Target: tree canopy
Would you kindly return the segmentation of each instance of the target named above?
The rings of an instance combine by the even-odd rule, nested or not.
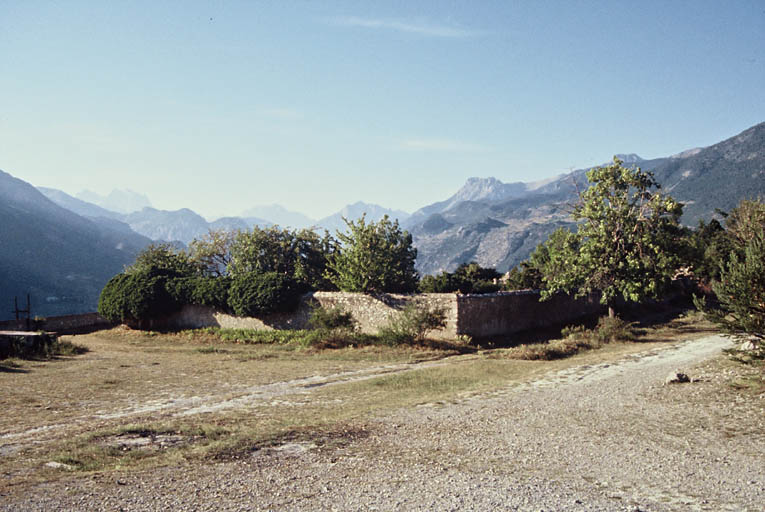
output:
[[[328,270],[326,276],[339,290],[356,292],[375,293],[387,292],[402,293],[414,292],[417,287],[418,275],[415,269],[416,250],[413,246],[412,237],[407,231],[402,231],[397,220],[393,223],[387,215],[377,222],[366,222],[365,215],[356,221],[344,219],[347,225],[346,233],[337,232],[341,248],[329,255]]]
[[[577,297],[599,292],[603,304],[609,306],[609,314],[614,315],[613,307],[618,298],[637,303],[649,297],[658,297],[666,288],[681,262],[676,246],[679,236],[679,219],[682,213],[682,205],[669,196],[659,193],[659,185],[650,172],[624,166],[621,160],[615,157],[612,164],[588,171],[587,176],[591,185],[581,193],[572,215],[578,223],[575,234],[558,230],[545,245],[546,255],[542,270],[544,284],[543,299],[559,291],[574,293]]]

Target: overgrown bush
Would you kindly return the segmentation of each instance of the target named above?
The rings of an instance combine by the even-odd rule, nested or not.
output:
[[[325,308],[320,306],[312,309],[309,320],[309,323],[313,329],[329,331],[339,329],[355,331],[357,324],[351,312],[348,312],[337,306],[330,308]]]
[[[478,294],[498,292],[500,285],[495,282],[502,276],[495,269],[482,267],[476,262],[462,263],[453,273],[443,272],[435,276],[424,276],[417,287],[421,293],[453,293],[458,292],[463,294],[472,293]]]
[[[618,341],[636,340],[637,334],[634,325],[617,317],[609,317],[605,316],[600,318],[596,327],[591,330],[582,325],[576,326],[567,326],[561,330],[561,339],[553,340],[547,343],[525,344],[514,347],[506,352],[505,356],[512,359],[533,360],[553,360],[572,356],[583,350],[596,349],[607,343]]]
[[[638,337],[634,327],[634,323],[627,322],[619,317],[610,317],[604,316],[599,319],[594,331],[594,335],[599,342],[606,343],[618,341],[633,341]]]
[[[231,279],[224,277],[218,277],[196,276],[168,280],[165,286],[170,296],[179,304],[192,304],[206,306],[221,310],[228,310],[228,303],[229,289],[231,285]]]
[[[285,275],[274,272],[257,273],[253,272],[234,276],[229,291],[228,304],[236,316],[259,316],[279,312],[293,311],[298,305],[301,294],[300,288],[293,279]]]
[[[431,330],[444,328],[446,324],[446,313],[444,309],[436,307],[419,306],[411,302],[399,313],[390,319],[387,325],[381,328],[378,335],[383,343],[392,345],[424,341],[426,333]]]
[[[126,323],[130,325],[143,326],[152,320],[172,313],[179,309],[180,305],[168,292],[165,286],[165,276],[155,276],[142,272],[118,274],[109,281],[102,291],[99,300],[98,311],[103,317],[112,322]]]

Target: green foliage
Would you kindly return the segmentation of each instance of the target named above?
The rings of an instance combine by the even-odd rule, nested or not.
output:
[[[446,324],[446,311],[440,308],[425,306],[409,303],[383,327],[379,330],[379,337],[383,343],[394,345],[408,343],[417,343],[424,340],[427,332],[431,330],[444,328]]]
[[[708,284],[715,280],[719,280],[721,265],[727,263],[730,253],[734,248],[732,238],[719,221],[714,219],[707,223],[701,219],[697,228],[686,234],[686,253],[685,258],[694,276],[702,283]]]
[[[177,311],[180,306],[167,291],[165,286],[166,278],[145,272],[134,272],[115,275],[106,285],[101,293],[98,306],[98,312],[109,321],[141,326],[145,325],[151,320]]]
[[[606,343],[620,341],[633,341],[637,339],[638,332],[635,328],[635,324],[624,320],[618,317],[610,317],[606,316],[600,318],[594,331],[594,335],[597,340],[602,343]]]
[[[210,327],[189,332],[196,332],[214,336],[223,341],[247,344],[275,344],[279,345],[296,344],[302,346],[309,346],[315,343],[319,338],[316,332],[311,330],[262,330],[258,329]]]
[[[540,290],[543,286],[542,275],[538,268],[531,265],[529,261],[524,261],[509,271],[506,279],[503,288],[507,290]]]
[[[219,277],[228,275],[228,268],[231,262],[231,252],[237,236],[237,232],[223,229],[211,230],[205,235],[198,239],[193,240],[189,245],[189,258],[206,275]]]
[[[415,269],[416,250],[413,246],[411,235],[407,231],[402,232],[397,221],[393,222],[386,216],[378,222],[367,223],[364,216],[356,222],[345,220],[349,230],[345,233],[337,233],[341,246],[340,250],[330,254],[325,277],[341,290],[354,292],[375,293],[389,292],[396,293],[406,293],[416,291],[419,276]]]
[[[166,284],[166,288],[170,296],[179,304],[193,304],[211,307],[223,311],[228,310],[228,300],[229,288],[231,284],[231,279],[227,277],[195,276],[167,280]]]
[[[56,353],[57,339],[55,335],[44,333],[29,333],[35,335],[31,336],[3,336],[0,343],[0,360],[8,358],[14,358],[29,359],[50,357]]]
[[[238,274],[233,277],[229,292],[228,302],[231,309],[237,316],[260,316],[278,312],[286,312],[294,310],[298,305],[301,294],[300,288],[291,277],[274,272],[252,272],[244,274]]]
[[[601,317],[596,327],[591,330],[582,325],[565,327],[561,331],[561,339],[553,340],[547,343],[525,344],[510,349],[506,354],[508,358],[527,360],[551,360],[564,358],[572,356],[584,350],[596,349],[610,342],[636,340],[638,333],[633,324],[616,317]]]
[[[558,238],[554,244],[547,245],[549,260],[543,267],[543,279],[546,287],[542,298],[548,298],[558,291],[573,292],[579,297],[595,292],[601,293],[601,303],[609,306],[610,312],[615,301],[620,297],[627,301],[636,302],[660,296],[668,287],[675,272],[681,265],[677,244],[680,238],[679,219],[683,207],[670,197],[650,190],[660,188],[652,175],[637,168],[626,168],[616,157],[613,164],[591,170],[586,174],[592,185],[580,194],[579,203],[574,207],[573,216],[579,223],[575,234],[556,233]]]
[[[727,263],[721,265],[720,280],[712,283],[712,288],[719,302],[719,308],[707,309],[705,299],[696,299],[696,305],[706,313],[707,318],[719,325],[724,331],[738,337],[754,339],[761,347],[765,338],[765,204],[758,201],[742,201],[739,207],[733,210],[729,219],[734,219],[730,227],[734,238],[734,248],[731,252]]]
[[[462,263],[453,273],[443,272],[435,276],[424,276],[419,284],[419,290],[424,293],[452,293],[457,292],[465,294],[470,293],[492,293],[498,291],[500,286],[493,281],[500,279],[501,275],[495,269],[482,267],[476,262]]]
[[[255,227],[250,231],[237,232],[230,246],[230,257],[228,261],[228,273],[234,277],[252,273],[274,272],[290,276],[305,289],[324,290],[334,289],[330,281],[325,277],[328,257],[335,251],[335,242],[327,232],[322,237],[309,230],[292,231],[275,227],[264,229]]]
[[[167,278],[186,277],[190,277],[198,274],[200,269],[189,257],[185,252],[178,250],[169,244],[164,243],[162,244],[152,244],[139,253],[134,263],[125,269],[125,274],[142,274],[153,277],[163,277]]]
[[[551,295],[555,292],[550,289],[549,283],[565,283],[565,287],[561,286],[562,291],[571,292],[577,289],[583,283],[575,267],[581,239],[574,233],[562,227],[554,231],[546,241],[538,246],[526,262],[529,280],[533,280],[534,284],[539,284],[538,289],[543,289],[543,297],[547,297],[545,290]]]
[[[351,312],[348,312],[339,307],[326,308],[319,306],[312,309],[309,321],[312,328],[322,330],[327,330],[344,329],[352,331],[356,330],[356,323]]]

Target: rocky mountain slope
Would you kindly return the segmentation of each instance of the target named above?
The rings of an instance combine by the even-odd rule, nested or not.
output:
[[[115,274],[121,271],[150,240],[114,224],[115,220],[107,219],[102,224],[85,218],[55,204],[31,185],[0,170],[0,308],[0,319],[10,318],[14,295],[24,302],[28,292],[32,298],[32,314],[44,316],[94,311],[102,287]]]
[[[413,235],[418,251],[417,265],[421,273],[434,273],[444,270],[453,270],[461,263],[474,260],[487,267],[494,267],[503,272],[523,261],[537,245],[559,226],[571,225],[569,213],[577,192],[587,186],[586,169],[580,169],[544,182],[533,184],[514,183],[506,184],[493,178],[472,178],[454,195],[447,200],[429,205],[415,212],[406,224]],[[694,226],[701,219],[710,219],[716,208],[729,211],[743,198],[765,197],[765,123],[761,123],[735,136],[707,148],[695,148],[670,157],[646,160],[634,154],[616,155],[626,163],[652,171],[665,190],[685,204],[683,224]]]
[[[360,201],[346,206],[338,212],[332,215],[319,220],[315,223],[319,228],[328,230],[333,235],[338,231],[342,232],[346,231],[347,226],[343,218],[350,220],[356,220],[366,214],[365,218],[367,222],[374,221],[378,221],[387,215],[393,220],[399,220],[400,224],[408,219],[409,213],[399,210],[393,210],[374,204],[365,203]]]

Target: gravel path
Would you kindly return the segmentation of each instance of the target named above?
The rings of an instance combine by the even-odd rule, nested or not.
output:
[[[712,336],[608,364],[576,367],[527,384],[457,402],[406,409],[355,427],[335,438],[316,439],[314,443],[295,443],[257,452],[245,460],[207,465],[164,468],[143,473],[64,479],[0,497],[0,510],[534,510],[627,510],[631,511],[698,510],[765,510],[765,431],[763,399],[739,403],[727,392],[720,366],[707,361],[730,342],[721,337]],[[679,367],[702,381],[696,383],[662,386],[666,374]]]

